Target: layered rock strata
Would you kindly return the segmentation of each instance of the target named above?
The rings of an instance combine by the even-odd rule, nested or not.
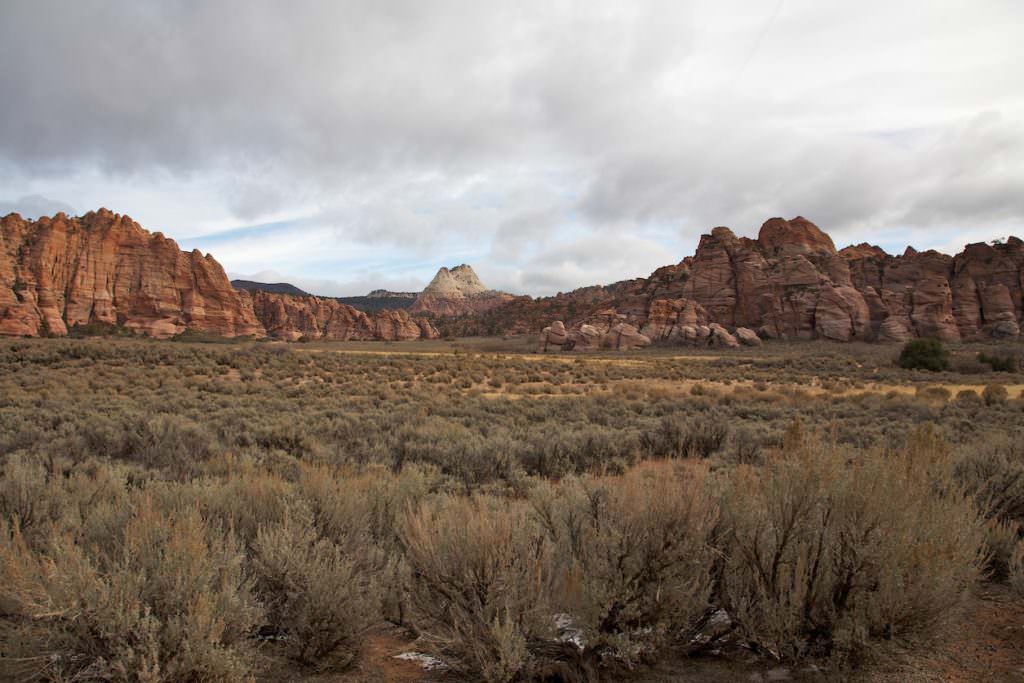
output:
[[[954,258],[934,251],[919,252],[909,247],[901,256],[891,256],[875,245],[861,244],[837,251],[830,237],[805,218],[800,217],[787,221],[776,217],[763,224],[756,239],[736,236],[729,228],[719,227],[702,236],[695,255],[677,264],[658,269],[649,277],[617,284],[615,291],[596,301],[579,303],[580,314],[568,320],[570,329],[576,329],[597,312],[612,312],[654,340],[692,340],[693,330],[715,323],[728,330],[748,329],[756,334],[747,343],[756,343],[753,338],[901,341],[916,337],[936,337],[947,342],[1019,335],[1024,304],[1024,242],[1012,236],[1004,243],[970,244]]]
[[[366,313],[333,299],[310,296],[294,296],[257,291],[244,296],[251,297],[251,307],[270,337],[291,341],[302,339],[311,340],[367,340],[400,341],[438,338],[438,332],[425,318],[410,316],[406,310],[382,310]]]
[[[34,336],[45,335],[64,336],[73,326],[94,323],[123,326],[153,337],[169,337],[188,329],[226,337],[263,336],[263,327],[230,284],[221,265],[209,255],[181,251],[173,240],[143,229],[130,218],[102,209],[75,218],[61,213],[29,222],[12,213],[0,219],[0,335]]]
[[[412,317],[404,311],[381,310],[368,315],[335,300],[260,291],[239,291],[233,288],[220,264],[211,255],[181,251],[176,243],[159,233],[150,233],[128,217],[103,209],[74,218],[61,214],[29,222],[14,213],[0,219],[0,336],[63,336],[76,326],[97,324],[119,326],[153,337],[170,337],[188,330],[224,337],[254,336],[294,340],[301,338],[339,340],[403,340],[438,337],[438,333],[426,319]]]

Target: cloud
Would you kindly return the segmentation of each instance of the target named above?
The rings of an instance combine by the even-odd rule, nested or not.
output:
[[[395,292],[420,292],[427,284],[419,279],[406,277],[390,278],[377,273],[351,273],[352,278],[344,282],[327,279],[309,278],[281,273],[273,270],[245,274],[229,272],[229,276],[232,280],[239,279],[265,283],[275,283],[286,282],[314,295],[331,297],[360,296],[377,289],[383,289]]]
[[[612,240],[599,236],[591,236],[568,240],[560,240],[550,245],[524,267],[512,272],[495,271],[493,281],[485,280],[489,286],[514,291],[526,291],[531,293],[568,291],[584,284],[605,283],[647,275],[658,267],[677,260],[672,253],[656,243],[634,236],[625,235]]]
[[[59,212],[63,212],[68,215],[76,215],[76,210],[69,204],[38,195],[27,195],[15,200],[8,201],[0,200],[0,217],[12,213],[19,213],[23,218],[30,219],[52,215]]]
[[[266,0],[142,4],[120,0],[82,0],[55,11],[43,3],[11,0],[0,5],[0,62],[18,67],[0,70],[0,181],[12,195],[59,196],[84,211],[104,204],[183,241],[203,244],[232,272],[271,270],[348,287],[375,281],[417,282],[445,263],[470,260],[487,283],[538,294],[642,273],[656,255],[674,263],[693,250],[700,233],[722,223],[750,235],[768,216],[804,214],[843,241],[893,242],[913,234],[923,247],[942,245],[952,225],[995,237],[1024,223],[1024,94],[1018,84],[1024,44],[1018,40],[1024,5],[1010,0],[917,0],[899,4],[870,0],[846,7],[806,0],[761,4],[729,0],[459,2],[273,2]],[[564,250],[595,245],[619,254],[603,263]],[[261,236],[207,235],[286,222]]]

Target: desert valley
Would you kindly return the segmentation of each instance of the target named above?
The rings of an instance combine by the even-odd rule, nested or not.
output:
[[[0,481],[0,665],[16,680],[658,681],[805,680],[1011,680],[1024,667],[1024,475],[1021,323],[1024,251],[1021,240],[968,245],[954,257],[909,249],[898,257],[867,245],[839,249],[807,219],[769,219],[752,240],[720,227],[702,237],[696,254],[644,277],[537,299],[488,290],[468,265],[442,269],[422,293],[381,292],[345,300],[309,294],[288,284],[232,283],[213,256],[189,251],[103,208],[80,217],[0,218],[0,451],[4,456]]]
[[[0,683],[1024,683],[1024,4],[1021,0],[863,0],[857,3],[729,0],[298,0],[0,0]]]

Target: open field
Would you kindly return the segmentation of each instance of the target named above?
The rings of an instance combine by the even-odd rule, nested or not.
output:
[[[184,343],[126,339],[0,341],[0,672],[13,680],[463,680],[636,681],[715,680],[1020,680],[1024,679],[1024,552],[1018,528],[1024,517],[1024,373],[994,371],[976,360],[977,352],[1022,356],[1024,345],[1007,343],[954,347],[951,372],[906,371],[895,366],[898,346],[769,343],[763,348],[711,352],[664,346],[630,354],[536,355],[528,338],[394,343]],[[393,654],[430,652],[449,667],[432,673]]]

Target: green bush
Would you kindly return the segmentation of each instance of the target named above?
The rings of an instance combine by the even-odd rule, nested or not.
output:
[[[989,365],[993,371],[1002,372],[1017,372],[1019,366],[1019,362],[1017,357],[1011,354],[988,354],[981,352],[977,357],[979,362]]]
[[[949,369],[949,354],[940,340],[932,338],[923,338],[909,341],[905,344],[898,359],[898,365],[905,369],[921,369],[936,372]]]

